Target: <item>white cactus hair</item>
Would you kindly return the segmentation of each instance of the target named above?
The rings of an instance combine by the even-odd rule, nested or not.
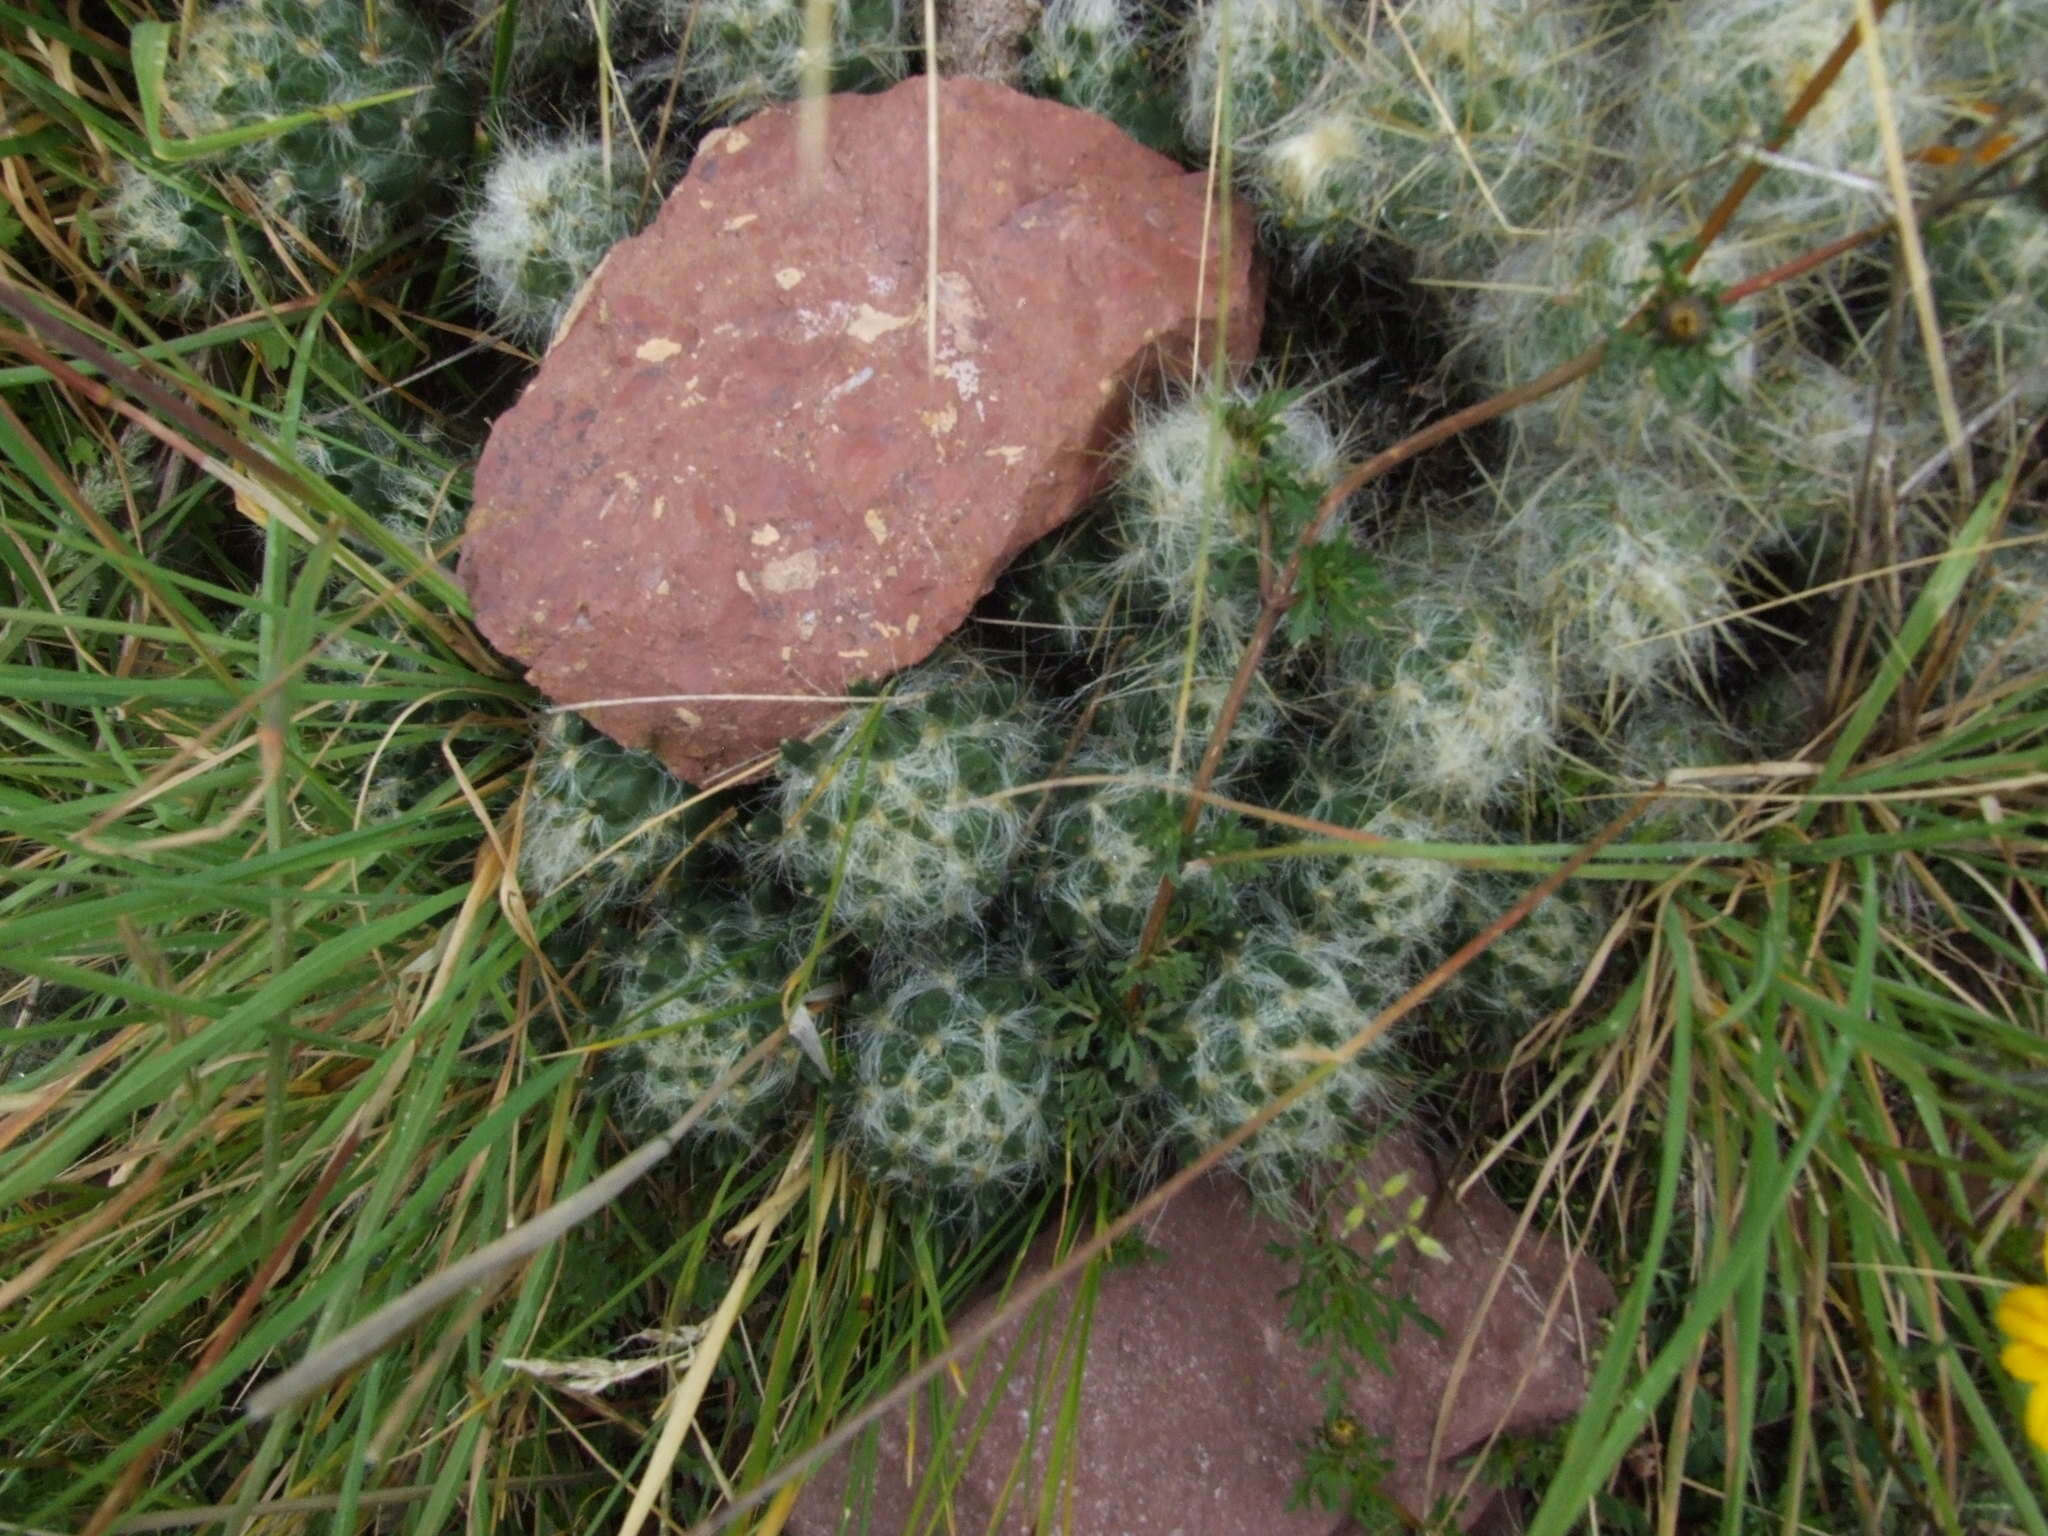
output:
[[[1150,597],[1168,613],[1179,617],[1192,611],[1197,562],[1214,555],[1234,539],[1253,538],[1251,531],[1234,529],[1223,483],[1234,452],[1224,411],[1251,404],[1276,387],[1271,379],[1252,379],[1216,395],[1194,391],[1139,412],[1125,446],[1117,484],[1123,501],[1117,526],[1121,551],[1111,566],[1113,578]],[[1336,479],[1351,443],[1317,410],[1312,394],[1305,393],[1280,411],[1277,451],[1297,474],[1314,484]],[[1222,592],[1213,581],[1205,583],[1205,616],[1226,639],[1247,636],[1257,609],[1249,594]],[[1345,536],[1344,518],[1338,517],[1327,528],[1325,538]]]
[[[882,991],[855,1019],[856,1047],[848,1120],[878,1181],[958,1196],[1021,1188],[1043,1168],[1052,1148],[1053,1134],[1045,1113],[1052,1075],[1041,1045],[1042,1019],[1020,991],[994,1002],[980,982],[990,967],[983,958],[949,963],[904,958],[882,979]],[[918,1019],[914,1046],[904,1020],[914,1013]]]
[[[1988,553],[1978,571],[1979,588],[1974,617],[1957,663],[1958,686],[1966,693],[1978,693],[2025,680],[2048,684],[2048,543],[2037,540]]]
[[[616,822],[598,812],[579,777],[592,763],[609,755],[615,762],[634,758],[628,750],[602,738],[579,739],[583,727],[569,714],[551,716],[542,727],[534,761],[534,779],[523,805],[519,859],[520,879],[539,897],[555,894],[580,875],[577,902],[585,911],[601,909],[633,894],[687,847],[687,835],[678,814],[695,795],[688,785],[660,771],[650,758],[643,761],[652,793],[634,822]]]
[[[778,1022],[775,938],[743,901],[714,914],[701,908],[675,922],[665,921],[612,962],[621,1026],[637,1039],[635,1064],[620,1080],[629,1107],[652,1123],[668,1124],[709,1091]],[[758,1132],[761,1115],[788,1095],[797,1077],[797,1049],[787,1043],[710,1101],[696,1127],[696,1135],[744,1142]],[[648,963],[657,954],[669,963],[659,970]]]
[[[1723,503],[1712,489],[1669,481],[1646,470],[1613,466],[1584,456],[1527,478],[1528,493],[1508,522],[1506,540],[1520,590],[1532,603],[1554,673],[1567,685],[1602,699],[1611,713],[1645,690],[1678,685],[1704,693],[1711,649],[1739,608],[1733,578],[1740,560]]]
[[[1326,66],[1330,56],[1318,27],[1329,24],[1331,8],[1324,0],[1200,0],[1190,19],[1186,74],[1187,90],[1183,108],[1184,125],[1191,143],[1207,145],[1227,48],[1228,70],[1242,100],[1244,80],[1266,80],[1280,109],[1272,114],[1275,119],[1295,103],[1289,99]],[[1239,132],[1261,132],[1271,124],[1256,120],[1238,123]],[[1293,57],[1294,80],[1287,81],[1289,55]],[[1252,106],[1255,118],[1264,114]]]
[[[1166,1140],[1188,1155],[1206,1149],[1297,1084],[1372,1021],[1399,990],[1397,972],[1365,978],[1365,997],[1359,997],[1360,975],[1347,972],[1342,955],[1277,914],[1269,914],[1220,958],[1217,974],[1187,1006],[1181,1019],[1191,1050],[1170,1074],[1162,1105]],[[1259,1194],[1280,1198],[1305,1171],[1340,1154],[1354,1140],[1360,1112],[1384,1096],[1385,1077],[1371,1057],[1388,1044],[1385,1037],[1343,1063],[1231,1157],[1233,1164]]]
[[[1108,104],[1103,91],[1108,77],[1097,61],[1126,53],[1139,44],[1139,26],[1123,0],[1049,0],[1038,16],[1038,27],[1032,49],[1032,71],[1039,78],[1057,78],[1067,89],[1069,102],[1099,114]],[[1091,53],[1085,57],[1074,57],[1081,46]]]
[[[1348,719],[1364,759],[1373,764],[1368,779],[1391,797],[1397,788],[1414,802],[1457,814],[1473,812],[1503,799],[1556,752],[1557,732],[1552,680],[1518,615],[1471,596],[1489,585],[1479,569],[1430,572],[1429,586],[1412,590],[1392,605],[1382,634],[1340,647],[1332,665],[1340,680],[1348,673],[1359,680],[1350,690],[1370,700],[1366,710]]]
[[[1451,919],[1465,883],[1464,871],[1444,860],[1380,856],[1363,848],[1343,855],[1288,860],[1288,877],[1313,913],[1308,919],[1316,929],[1334,933],[1362,965],[1362,950],[1399,953],[1415,951],[1433,942]],[[1387,804],[1356,829],[1387,842],[1410,843],[1477,840],[1442,821]],[[1308,814],[1325,820],[1333,807],[1311,805]]]
[[[862,775],[859,744],[867,725],[865,711],[855,710],[828,734],[824,756],[815,767],[786,766],[775,790],[784,833],[759,851],[766,865],[797,886],[822,890],[844,860],[837,910],[841,917],[901,939],[951,923],[976,925],[1005,880],[1008,865],[1023,845],[1029,822],[1029,804],[1020,798],[986,793],[1026,782],[1042,765],[1046,748],[1046,710],[995,679],[984,661],[957,646],[948,646],[903,674],[894,697],[883,708],[909,712],[902,720],[920,720],[915,741],[898,750],[872,752]],[[942,719],[916,702],[927,695],[937,699],[978,697],[1008,702],[1005,712]],[[978,788],[964,765],[970,754],[1002,782]]]
[[[1638,70],[1637,136],[1631,154],[1655,179],[1690,172],[1731,149],[1738,156],[1775,132],[1783,115],[1851,25],[1855,12],[1834,0],[1683,0],[1655,8],[1648,20]],[[1784,242],[1773,251],[1758,251],[1764,264],[1883,215],[1883,161],[1878,110],[1859,70],[1826,93],[1802,122],[1781,163],[1770,168],[1746,201],[1731,232],[1738,241]],[[1919,6],[1893,6],[1878,29],[1891,113],[1906,144],[1928,143],[1945,124],[1934,29]]]
[[[682,64],[683,80],[714,118],[723,120],[745,115],[774,103],[796,99],[802,87],[807,59],[804,0],[654,0],[669,32],[690,42]],[[855,60],[888,79],[901,74],[906,54],[900,41],[902,0],[887,0],[887,23],[879,36],[854,36],[856,12],[849,0],[832,0],[832,64]]]
[[[506,333],[523,341],[545,344],[567,311],[578,289],[612,245],[632,232],[643,200],[651,212],[656,203],[644,197],[649,169],[628,136],[614,135],[609,145],[592,133],[550,138],[513,137],[489,167],[479,201],[460,224],[460,240],[477,273],[481,296]]]

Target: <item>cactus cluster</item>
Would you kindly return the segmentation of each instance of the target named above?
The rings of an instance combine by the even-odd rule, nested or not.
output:
[[[1777,135],[1787,113],[1855,16],[1830,0],[1684,0],[1655,9],[1640,37],[1630,156],[1643,165],[1674,171],[1741,162]],[[1779,160],[1746,200],[1735,235],[1766,265],[1883,214],[1881,114],[1860,57],[1854,67],[1809,113]],[[1877,34],[1889,100],[1887,108],[1905,145],[1927,144],[1945,128],[1947,111],[1938,87],[1942,71],[1937,24],[1922,6],[1894,6]],[[1701,182],[1697,196],[1712,200],[1726,177]],[[1695,224],[1706,207],[1687,206]]]
[[[414,214],[465,147],[469,120],[441,39],[397,0],[370,8],[334,0],[228,0],[202,14],[168,75],[174,121],[192,138],[245,130],[310,114],[312,120],[227,147],[209,167],[241,180],[281,239],[305,238],[343,259],[376,245]],[[117,242],[142,267],[169,280],[168,297],[187,306],[239,289],[241,268],[231,250],[222,204],[151,172],[130,168],[108,208]],[[243,260],[260,262],[267,253],[263,237],[243,237]]]
[[[804,89],[811,48],[806,35],[808,5],[800,0],[656,0],[656,8],[667,30],[681,41],[684,85],[713,121],[741,117],[774,103],[795,99]],[[901,0],[829,0],[824,78],[834,91],[871,89],[903,75],[911,51],[904,33]]]
[[[647,167],[628,142],[605,143],[595,136],[574,136],[551,142],[506,145],[491,166],[479,201],[461,226],[461,243],[477,273],[480,296],[501,334],[531,345],[546,346],[577,293],[613,245],[636,231],[658,206]]]
[[[670,1120],[782,1021],[792,975],[828,960],[847,982],[823,1036],[822,1108],[877,1183],[957,1211],[1014,1194],[1068,1152],[1146,1163],[1199,1150],[1299,1083],[1527,885],[1426,851],[1587,833],[1671,770],[1764,751],[1736,626],[1760,585],[1839,546],[1869,463],[1917,464],[1944,443],[1873,383],[1882,322],[1812,280],[1724,306],[1720,290],[1883,211],[1877,110],[1859,86],[1838,86],[1701,263],[1677,249],[1847,24],[1826,0],[1694,0],[1659,8],[1517,0],[1411,0],[1378,9],[1318,0],[1196,0],[1183,18],[1124,0],[1051,0],[1032,34],[1025,83],[1197,160],[1217,133],[1283,259],[1397,257],[1439,297],[1448,372],[1483,394],[1518,385],[1605,342],[1607,362],[1496,428],[1502,458],[1347,508],[1303,561],[1300,596],[1238,702],[1211,788],[1284,813],[1269,824],[1211,805],[1188,823],[1188,794],[1276,575],[1355,447],[1406,409],[1389,388],[1349,431],[1333,427],[1327,392],[1215,385],[1139,410],[1097,513],[1024,556],[976,624],[783,760],[693,865],[680,862],[704,822],[658,766],[575,727],[553,726],[526,802],[521,873],[538,893],[575,878],[579,911],[629,910],[605,964],[631,1102]],[[603,252],[650,211],[658,179],[622,135],[507,146],[458,236],[498,334],[540,345]],[[835,89],[894,79],[912,57],[898,0],[649,0],[607,14],[655,20],[680,58],[658,60],[699,128],[796,95],[822,62]],[[1926,257],[1965,389],[2028,399],[2041,374],[2044,219],[2037,187],[1988,188],[1969,216],[1928,220]],[[1605,896],[1574,882],[1496,944],[1434,1004],[1446,1036],[1513,1032],[1570,997],[1613,917]],[[1906,145],[1970,145],[1967,36],[2024,55],[2008,13],[1969,19],[1949,0],[1887,18],[1881,47]],[[1259,1135],[1237,1164],[1268,1195],[1347,1146],[1398,1073],[1391,1048],[1342,1066]],[[1980,694],[2037,665],[2026,620],[2040,563],[2025,549],[1986,573],[1966,676]],[[727,1143],[756,1144],[804,1076],[787,1045],[703,1123]],[[1630,836],[1712,839],[1720,807],[1702,797],[1662,801]],[[520,15],[520,47],[576,38],[583,22],[545,5]],[[1324,823],[1403,846],[1309,854],[1286,848]],[[419,497],[365,480],[360,498],[403,507]],[[805,25],[824,17],[831,58],[812,58]],[[1374,399],[1369,366],[1342,389]]]
[[[1595,697],[1607,715],[1641,691],[1679,683],[1702,689],[1716,630],[1735,609],[1728,577],[1739,561],[1722,507],[1711,491],[1674,499],[1663,479],[1582,458],[1560,466],[1522,501],[1506,532],[1516,566],[1517,589],[1536,615],[1550,670],[1564,687]]]
[[[1455,913],[1464,878],[1455,866],[1433,859],[1383,856],[1363,847],[1349,854],[1288,860],[1282,867],[1278,890],[1302,930],[1344,957],[1348,968],[1399,965],[1436,944],[1445,934]],[[1307,759],[1295,783],[1292,809],[1315,820],[1355,830],[1389,843],[1427,844],[1461,841],[1453,824],[1412,814],[1356,787],[1357,779],[1339,755],[1326,751]]]

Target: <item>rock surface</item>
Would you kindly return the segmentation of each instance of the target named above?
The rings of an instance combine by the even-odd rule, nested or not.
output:
[[[1261,309],[1248,210],[1238,204],[1230,260],[1201,262],[1205,180],[1139,145],[1104,120],[976,79],[940,85],[941,184],[935,369],[926,360],[925,82],[916,78],[879,95],[832,97],[827,162],[815,178],[799,170],[795,109],[776,108],[709,136],[653,226],[606,257],[524,397],[497,422],[480,464],[461,566],[480,629],[558,703],[661,695],[661,701],[586,709],[593,723],[629,746],[654,748],[684,779],[703,784],[827,720],[835,708],[806,702],[921,660],[956,626],[1016,552],[1063,522],[1101,484],[1134,396],[1190,369],[1196,343],[1211,354],[1217,284],[1230,282],[1229,356],[1243,364],[1255,354]]]
[[[1069,1466],[1050,1527],[1093,1536],[1342,1536],[1358,1528],[1337,1514],[1287,1507],[1303,1463],[1299,1445],[1321,1426],[1323,1405],[1305,1353],[1288,1330],[1282,1293],[1296,1275],[1266,1250],[1284,1231],[1251,1210],[1240,1183],[1216,1175],[1176,1199],[1144,1238],[1159,1253],[1101,1273]],[[1448,1249],[1449,1263],[1425,1260],[1406,1243],[1391,1281],[1443,1329],[1441,1338],[1404,1324],[1391,1350],[1393,1373],[1362,1372],[1351,1401],[1364,1433],[1386,1438],[1393,1470],[1382,1490],[1413,1515],[1456,1495],[1467,1530],[1502,1517],[1498,1493],[1456,1467],[1497,1431],[1522,1435],[1553,1428],[1581,1403],[1592,1323],[1615,1303],[1611,1287],[1589,1262],[1573,1264],[1554,1241],[1529,1237],[1510,1250],[1515,1215],[1483,1188],[1458,1203],[1439,1195],[1430,1159],[1411,1137],[1385,1139],[1361,1172],[1375,1186],[1404,1169],[1433,1204],[1418,1225]],[[987,1426],[964,1464],[953,1464],[952,1522],[939,1518],[935,1530],[1035,1532],[1051,1427],[1071,1378],[1071,1355],[1061,1355],[1074,1291],[1071,1284],[1024,1321],[1007,1324],[944,1400],[962,1424],[954,1443]],[[793,1536],[924,1530],[938,1506],[930,1489],[912,1517],[940,1429],[926,1403],[917,1424],[918,1465],[906,1480],[903,1421],[884,1427],[867,1477],[846,1458],[825,1468],[798,1499],[788,1528]],[[1477,1335],[1467,1363],[1453,1381],[1452,1367],[1469,1332]],[[1050,1250],[1041,1242],[1024,1272],[1042,1270]],[[965,1328],[989,1313],[987,1300],[960,1319]],[[1481,1306],[1505,1258],[1508,1265],[1489,1305]],[[1370,1225],[1353,1240],[1366,1250],[1375,1239]],[[1441,1414],[1440,1455],[1430,1455]],[[1032,1465],[1018,1469],[1029,1437]]]

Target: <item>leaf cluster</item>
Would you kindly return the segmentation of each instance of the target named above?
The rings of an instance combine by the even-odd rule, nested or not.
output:
[[[1657,271],[1632,286],[1638,305],[1638,319],[1616,332],[1607,345],[1606,366],[1647,369],[1662,395],[1676,407],[1690,407],[1709,420],[1737,398],[1727,379],[1734,333],[1721,285],[1696,281],[1686,269],[1694,248],[1690,241],[1675,246],[1655,240],[1649,245]]]

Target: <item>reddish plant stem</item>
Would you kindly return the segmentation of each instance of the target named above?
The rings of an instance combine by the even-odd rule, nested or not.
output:
[[[1841,40],[1788,110],[1777,131],[1764,147],[1773,154],[1784,147],[1861,46],[1861,28],[1853,20]],[[1689,274],[1723,231],[1768,168],[1762,161],[1753,160],[1746,164],[1703,224],[1682,269]],[[1880,22],[1893,0],[1873,0],[1873,13]]]

